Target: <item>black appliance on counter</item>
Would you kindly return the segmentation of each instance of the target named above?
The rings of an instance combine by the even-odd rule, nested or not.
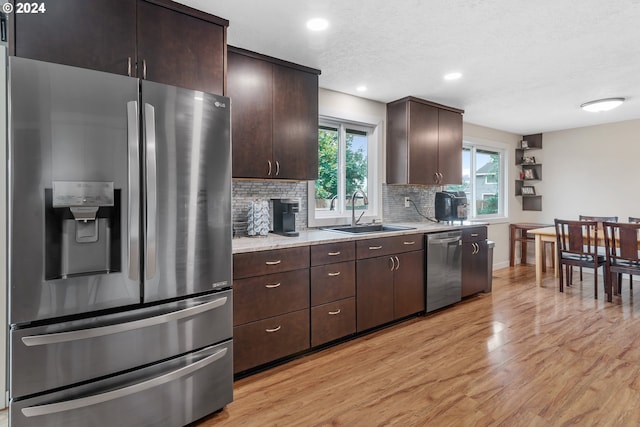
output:
[[[462,191],[442,191],[440,192],[436,192],[435,203],[435,216],[438,221],[449,222],[459,221],[461,222],[467,219],[467,210],[468,204],[466,194]]]
[[[273,232],[279,234],[290,237],[298,236],[300,234],[295,229],[295,214],[299,212],[299,202],[294,199],[272,199],[273,205]]]

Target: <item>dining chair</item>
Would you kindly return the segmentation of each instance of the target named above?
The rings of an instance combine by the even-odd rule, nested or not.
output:
[[[640,274],[640,222],[631,223],[603,222],[606,253],[606,264],[605,268],[608,279],[609,293],[608,292],[609,301],[611,301],[613,293],[620,294],[622,286],[622,274],[625,273],[631,276],[635,274]]]
[[[631,223],[640,223],[640,217],[630,217],[632,216],[628,217],[628,222]],[[633,275],[630,274],[629,276],[630,282],[630,289],[633,289]]]
[[[573,267],[594,268],[594,298],[597,299],[598,289],[598,268],[606,264],[606,259],[604,255],[598,253],[598,225],[596,221],[564,220],[554,219],[557,242],[557,265],[559,269],[559,291],[564,292],[564,276],[566,275],[567,286],[572,286],[572,273]],[[607,290],[607,278],[605,274],[605,290]],[[566,269],[563,275],[563,265]]]
[[[607,221],[610,222],[618,222],[618,216],[595,216],[579,215],[579,221],[596,221],[598,229],[601,235],[603,228],[603,222]],[[582,267],[580,267],[580,280],[583,280],[582,273]],[[604,248],[600,248],[602,249],[598,252],[602,255],[604,255]]]

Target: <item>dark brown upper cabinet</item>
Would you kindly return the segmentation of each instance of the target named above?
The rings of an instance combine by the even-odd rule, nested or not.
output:
[[[462,184],[462,118],[463,110],[461,110],[412,97],[408,97],[387,104],[387,184],[416,184],[431,185]]]
[[[48,3],[46,13],[38,14],[15,14],[15,23],[10,27],[10,51],[12,55],[113,73],[134,76],[162,83],[218,94],[224,94],[226,43],[226,31],[228,21],[167,0],[56,0]]]
[[[318,80],[319,70],[301,66],[237,48],[229,47],[228,57],[227,93],[232,102],[233,176],[237,178],[308,180],[316,179],[318,171]]]

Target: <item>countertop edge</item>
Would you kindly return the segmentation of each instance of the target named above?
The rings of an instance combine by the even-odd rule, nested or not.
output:
[[[333,231],[318,229],[311,229],[300,232],[299,236],[295,237],[288,237],[271,233],[267,236],[261,237],[246,237],[234,238],[232,242],[232,253],[234,254],[255,252],[269,250],[343,242],[414,234],[426,234],[459,229],[481,226],[488,226],[486,223],[475,222],[454,225],[440,224],[416,223],[390,223],[387,225],[393,225],[409,227],[413,227],[412,229],[389,231],[382,233],[373,233],[349,234]]]

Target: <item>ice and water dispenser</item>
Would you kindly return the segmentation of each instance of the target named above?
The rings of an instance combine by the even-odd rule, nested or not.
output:
[[[119,207],[120,191],[114,188],[114,182],[62,181],[53,181],[51,189],[45,189],[46,229],[46,278],[49,280],[77,275],[107,273],[120,270],[120,211]]]

